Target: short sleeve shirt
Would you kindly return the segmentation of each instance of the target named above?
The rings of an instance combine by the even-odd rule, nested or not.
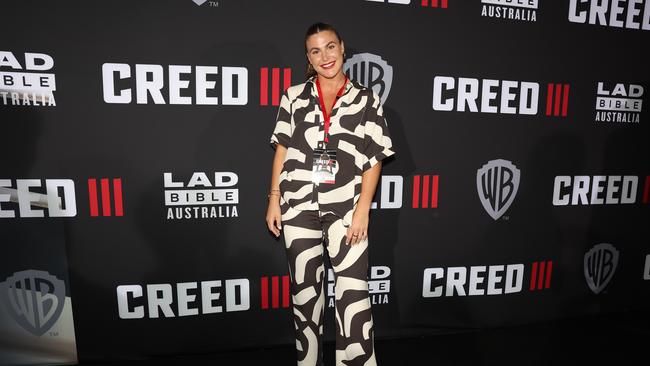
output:
[[[334,184],[312,184],[312,163],[313,151],[324,138],[324,115],[321,110],[315,80],[315,76],[304,83],[290,87],[282,95],[275,128],[271,137],[271,145],[282,144],[288,149],[280,176],[281,206],[288,205],[297,210],[319,210],[324,213],[329,212],[339,216],[345,224],[349,225],[361,191],[362,173],[380,161],[394,154],[391,139],[379,97],[372,89],[367,88],[352,80],[347,83],[341,96],[337,98],[331,112],[330,121],[328,149],[336,149],[336,157],[339,167]]]

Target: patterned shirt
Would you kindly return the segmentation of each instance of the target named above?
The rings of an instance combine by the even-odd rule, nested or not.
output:
[[[319,210],[324,213],[330,212],[342,218],[345,225],[349,225],[361,191],[362,173],[384,159],[394,154],[392,143],[378,95],[371,89],[367,88],[352,80],[347,83],[341,96],[337,98],[330,117],[329,140],[326,149],[336,149],[336,157],[339,167],[334,184],[312,184],[313,152],[319,142],[324,140],[324,115],[321,110],[314,76],[304,83],[289,87],[282,96],[275,127],[270,141],[273,146],[280,144],[286,147],[287,151],[280,177],[281,205],[288,205],[297,210]]]

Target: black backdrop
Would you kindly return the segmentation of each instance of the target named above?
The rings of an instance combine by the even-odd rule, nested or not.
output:
[[[71,298],[79,359],[137,357],[147,355],[200,352],[293,342],[293,326],[281,279],[287,274],[283,245],[268,233],[264,221],[272,155],[268,142],[277,111],[275,96],[286,84],[304,82],[304,30],[315,21],[332,22],[345,38],[348,62],[361,53],[384,77],[384,108],[397,154],[384,167],[377,208],[371,213],[371,263],[377,273],[373,301],[377,338],[516,324],[636,308],[648,308],[648,285],[643,273],[648,247],[648,177],[650,173],[647,112],[641,111],[646,94],[630,93],[630,86],[649,86],[647,46],[650,32],[643,29],[650,11],[646,1],[633,5],[620,1],[624,9],[618,17],[607,10],[604,24],[570,22],[571,1],[491,1],[405,1],[205,1],[46,2],[22,1],[3,6],[5,35],[0,44],[5,57],[0,72],[50,73],[56,75],[55,106],[24,105],[23,98],[0,100],[2,135],[0,177],[5,188],[15,189],[20,179],[38,179],[41,186],[29,190],[45,194],[46,179],[73,180],[76,216],[24,218],[14,200],[0,196],[0,207],[16,217],[0,219],[3,241],[2,276],[26,269],[46,270],[66,280]],[[493,173],[506,178],[518,168],[520,180],[505,212],[493,213],[481,203],[476,171],[498,158]],[[234,189],[235,200],[211,205],[166,206],[165,190]],[[554,199],[572,195],[573,184],[554,192],[556,176],[585,176],[589,183],[606,176],[596,199],[611,194],[610,204],[593,204],[591,185],[585,199],[554,206]],[[634,122],[598,121],[597,97],[639,99],[637,111],[619,116]],[[151,318],[148,284],[169,290],[172,312]],[[44,53],[54,60],[49,71],[27,70],[25,53]],[[468,297],[446,288],[449,273],[473,275],[478,282],[461,286]],[[622,187],[616,176],[636,176],[633,203],[619,204]],[[215,172],[236,178],[224,187],[188,187],[192,177],[215,184]],[[526,114],[518,107],[523,82],[533,83],[538,95],[525,100],[535,113]],[[178,289],[188,282],[189,309],[198,309],[197,315],[180,316]],[[470,79],[467,94],[477,93],[477,112],[468,104],[458,103],[460,85]],[[141,104],[137,100],[147,82],[162,82],[160,100],[150,94]],[[175,218],[175,207],[215,207],[214,217],[202,217],[201,209],[180,212],[192,217]],[[53,242],[65,242],[49,263],[34,259]],[[172,99],[174,71],[180,64],[181,98]],[[217,104],[201,104],[197,84],[210,97],[218,97]],[[206,312],[200,296],[219,293],[210,303],[214,313]],[[118,287],[125,289],[126,312],[120,317]],[[588,3],[579,3],[575,14],[592,14]],[[438,100],[433,80],[454,80],[442,85]],[[512,293],[505,293],[506,281],[516,284],[518,273],[520,282]],[[334,326],[330,308],[326,332],[330,338]],[[128,103],[114,103],[111,90],[127,99]],[[29,233],[42,230],[52,233],[53,240]],[[625,23],[630,5],[640,12]],[[591,273],[598,273],[593,290],[587,283]],[[595,254],[589,251],[600,243],[610,244]],[[27,251],[19,238],[40,249]],[[165,186],[165,172],[178,187]],[[487,296],[489,282],[500,293]],[[7,51],[23,68],[12,67]],[[69,274],[60,268],[66,257]],[[186,97],[190,104],[171,104]],[[621,18],[624,27],[612,25]]]

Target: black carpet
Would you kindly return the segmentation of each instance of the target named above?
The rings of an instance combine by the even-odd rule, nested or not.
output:
[[[634,311],[574,319],[565,319],[531,325],[411,338],[389,339],[378,339],[375,343],[378,364],[383,366],[420,365],[473,365],[590,365],[644,365],[649,363],[647,348],[650,344],[650,311]],[[115,362],[83,362],[79,365],[295,365],[295,352],[292,346],[261,348],[199,355],[158,358],[143,360]],[[334,365],[334,343],[325,342],[325,366]]]

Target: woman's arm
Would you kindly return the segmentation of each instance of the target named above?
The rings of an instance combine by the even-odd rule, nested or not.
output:
[[[346,244],[356,244],[366,239],[369,220],[369,213],[372,201],[381,172],[381,161],[372,167],[364,172],[363,171],[360,196],[355,210],[353,214],[352,222],[347,232]]]
[[[269,198],[266,217],[266,220],[268,228],[276,237],[280,237],[281,223],[280,194],[279,185],[279,177],[282,170],[287,151],[286,147],[280,144],[276,144],[275,153],[272,168],[271,185],[269,193]]]

